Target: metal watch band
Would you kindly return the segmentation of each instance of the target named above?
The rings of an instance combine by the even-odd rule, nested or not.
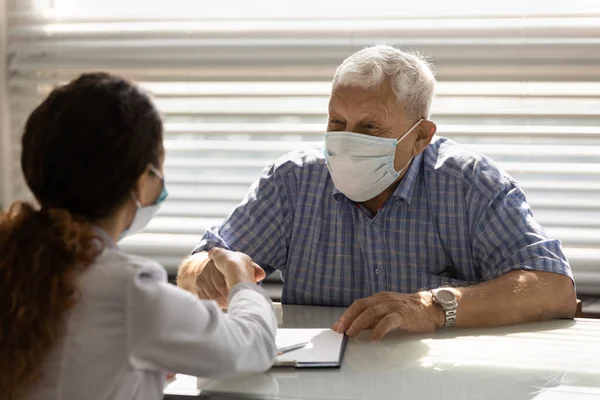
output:
[[[441,328],[450,328],[454,326],[456,322],[456,317],[458,304],[456,300],[450,302],[448,301],[445,302],[439,298],[438,292],[445,289],[439,289],[437,290],[431,290],[433,297],[434,302],[438,304],[443,309],[445,316],[445,320],[444,324]],[[452,294],[453,298],[454,296],[453,292]]]
[[[444,309],[445,315],[445,323],[443,327],[446,328],[450,328],[454,326],[456,321],[456,306],[450,309]]]

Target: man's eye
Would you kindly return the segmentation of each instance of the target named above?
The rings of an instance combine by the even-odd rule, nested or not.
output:
[[[331,119],[330,122],[330,124],[338,125],[342,124],[342,122],[336,119]]]
[[[372,130],[377,129],[377,126],[373,124],[367,124],[366,127],[368,130]]]

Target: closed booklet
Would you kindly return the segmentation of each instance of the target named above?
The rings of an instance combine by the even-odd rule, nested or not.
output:
[[[303,347],[277,356],[274,367],[317,368],[340,368],[348,338],[346,335],[338,333],[330,329],[278,329],[276,341],[278,349],[282,349],[299,344],[306,343]]]

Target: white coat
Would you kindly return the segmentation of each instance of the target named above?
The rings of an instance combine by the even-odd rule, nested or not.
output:
[[[215,302],[200,300],[191,294],[167,282],[166,272],[160,265],[150,260],[130,255],[120,250],[104,231],[98,232],[107,245],[94,264],[85,271],[79,282],[79,300],[67,317],[65,335],[45,360],[43,381],[28,396],[28,400],[161,400],[167,371],[205,377],[221,377],[265,371],[271,366],[276,355],[275,338],[277,323],[272,304],[263,290],[254,284],[239,285],[233,288],[230,295],[228,314],[223,313]]]

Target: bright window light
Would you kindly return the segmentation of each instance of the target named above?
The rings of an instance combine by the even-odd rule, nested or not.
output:
[[[101,18],[105,17],[140,18],[160,17],[164,18],[235,19],[312,19],[385,18],[417,16],[439,17],[448,16],[514,15],[533,14],[574,14],[600,12],[600,2],[592,0],[574,0],[567,2],[552,2],[536,0],[506,0],[499,2],[483,2],[479,0],[458,0],[449,2],[441,0],[433,0],[407,3],[393,2],[386,0],[370,0],[368,9],[360,2],[354,3],[343,0],[285,2],[278,0],[234,0],[214,2],[187,0],[56,0],[47,2],[44,10],[48,16],[59,18]]]

